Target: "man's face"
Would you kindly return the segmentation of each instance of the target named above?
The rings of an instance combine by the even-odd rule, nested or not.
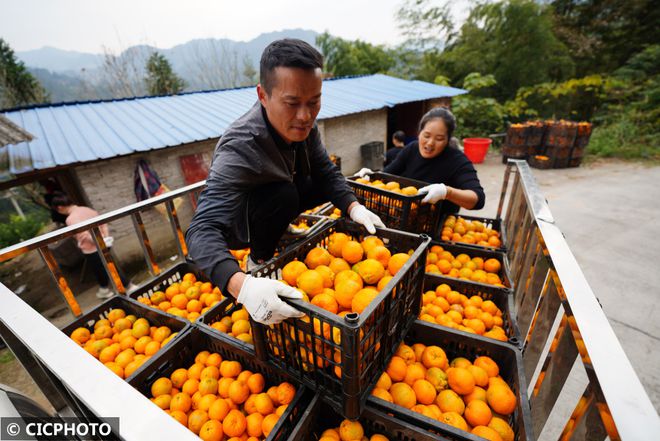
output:
[[[269,96],[260,83],[257,87],[259,99],[266,111],[269,121],[278,133],[287,143],[304,141],[308,136],[320,110],[321,102],[322,74],[321,69],[306,69],[282,67],[276,67],[273,73],[274,77],[273,86]]]

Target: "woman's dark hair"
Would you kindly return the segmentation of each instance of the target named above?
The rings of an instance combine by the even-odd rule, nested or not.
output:
[[[437,107],[428,111],[421,119],[419,125],[419,133],[423,130],[426,124],[430,121],[434,119],[442,119],[447,127],[447,139],[451,140],[454,131],[456,127],[456,120],[454,116],[448,108],[442,107]]]
[[[59,207],[64,206],[64,207],[73,205],[73,203],[71,199],[65,194],[61,192],[56,192],[53,196],[50,203],[51,207],[55,208]]]
[[[274,85],[274,71],[276,67],[290,67],[306,69],[310,69],[323,68],[323,56],[313,47],[304,41],[297,39],[281,39],[270,43],[263,51],[260,62],[260,81],[261,85],[269,96]]]
[[[395,132],[394,133],[392,137],[398,141],[403,142],[405,142],[405,132],[404,132],[400,130]]]

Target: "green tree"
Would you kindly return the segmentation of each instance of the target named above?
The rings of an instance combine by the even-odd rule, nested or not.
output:
[[[572,77],[574,67],[567,48],[552,32],[551,10],[531,0],[510,0],[502,2],[477,4],[471,11],[458,36],[439,57],[439,73],[448,76],[453,83],[459,83],[471,72],[492,73],[497,81],[493,94],[500,100],[512,98],[520,87],[529,86],[542,82],[563,80]]]
[[[48,94],[38,81],[26,68],[23,62],[18,60],[10,46],[4,40],[0,38],[0,108],[5,108],[33,104],[43,103],[49,100]]]
[[[407,38],[406,45],[421,50],[435,49],[440,50],[446,46],[455,36],[453,21],[450,8],[450,1],[441,6],[437,6],[428,0],[406,0],[396,12],[396,17],[400,24],[403,35]]]
[[[186,86],[184,81],[175,73],[166,57],[158,52],[154,52],[149,58],[146,65],[147,74],[145,78],[145,81],[149,95],[167,95],[180,93]]]
[[[504,115],[503,106],[493,98],[483,97],[479,96],[480,91],[496,86],[497,82],[492,74],[482,76],[480,73],[475,72],[467,75],[462,85],[462,87],[470,92],[469,94],[461,95],[454,98],[452,108],[457,120],[457,125],[456,136],[460,138],[469,137],[487,137],[491,134],[496,133],[502,130]],[[447,79],[439,76],[438,83]]]
[[[391,51],[380,45],[375,45],[359,40],[351,41],[336,37],[331,36],[328,31],[316,37],[316,43],[325,57],[325,71],[335,76],[355,75],[381,73],[385,73],[395,66],[395,60]]]
[[[554,29],[556,34],[566,45],[576,63],[576,73],[580,76],[596,73],[609,73],[625,64],[632,54],[638,53],[645,48],[660,41],[660,9],[657,0],[553,0],[551,4],[554,14]]]

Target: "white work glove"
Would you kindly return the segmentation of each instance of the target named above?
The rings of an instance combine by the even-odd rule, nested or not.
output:
[[[368,181],[370,180],[370,176],[369,175],[374,173],[371,169],[367,168],[363,168],[357,172],[356,175]]]
[[[253,319],[258,322],[267,325],[276,324],[288,318],[299,318],[304,316],[304,314],[282,301],[279,296],[292,299],[302,299],[302,293],[293,288],[275,280],[264,278],[258,278],[247,275],[237,298],[237,302],[243,305]]]
[[[349,215],[351,219],[355,222],[360,224],[366,227],[367,231],[371,234],[377,233],[375,227],[387,228],[386,227],[378,216],[367,209],[364,205],[358,204],[351,209]]]
[[[447,187],[443,184],[432,184],[422,188],[418,190],[418,194],[426,194],[421,203],[429,203],[434,204],[440,200],[444,200],[447,194]]]

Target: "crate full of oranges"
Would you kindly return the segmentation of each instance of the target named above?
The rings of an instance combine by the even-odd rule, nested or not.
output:
[[[441,220],[441,226],[440,237],[442,241],[447,242],[474,247],[483,247],[498,250],[505,250],[505,232],[501,220],[461,215],[448,215]]]
[[[205,313],[224,298],[218,287],[213,286],[206,276],[195,265],[185,262],[176,265],[162,273],[154,279],[139,287],[128,296],[145,305],[192,322]]]
[[[269,327],[253,323],[257,350],[266,361],[298,378],[313,389],[321,391],[346,418],[357,418],[368,393],[369,380],[385,367],[385,362],[418,314],[423,280],[425,251],[430,239],[423,236],[386,229],[378,229],[375,236],[369,236],[362,226],[341,219],[328,224],[301,245],[283,254],[256,272],[255,276],[277,279],[303,292],[303,299],[288,302],[307,315],[303,318],[289,320]]]
[[[443,243],[433,242],[426,257],[426,272],[467,281],[475,283],[499,287],[513,288],[509,276],[506,256],[503,252],[473,248],[466,246],[442,242]]]
[[[436,432],[452,439],[471,439],[470,434],[491,440],[513,441],[534,439],[531,432],[531,418],[520,352],[510,346],[499,342],[478,340],[439,326],[416,322],[390,361],[385,371],[377,380],[370,402],[377,408],[398,417],[433,425]]]
[[[261,440],[286,439],[303,412],[305,403],[303,399],[304,388],[294,385],[288,378],[260,363],[253,358],[236,351],[232,345],[203,329],[193,327],[162,354],[145,370],[131,380],[130,384],[150,399],[153,403],[205,441],[216,441],[232,439]]]

